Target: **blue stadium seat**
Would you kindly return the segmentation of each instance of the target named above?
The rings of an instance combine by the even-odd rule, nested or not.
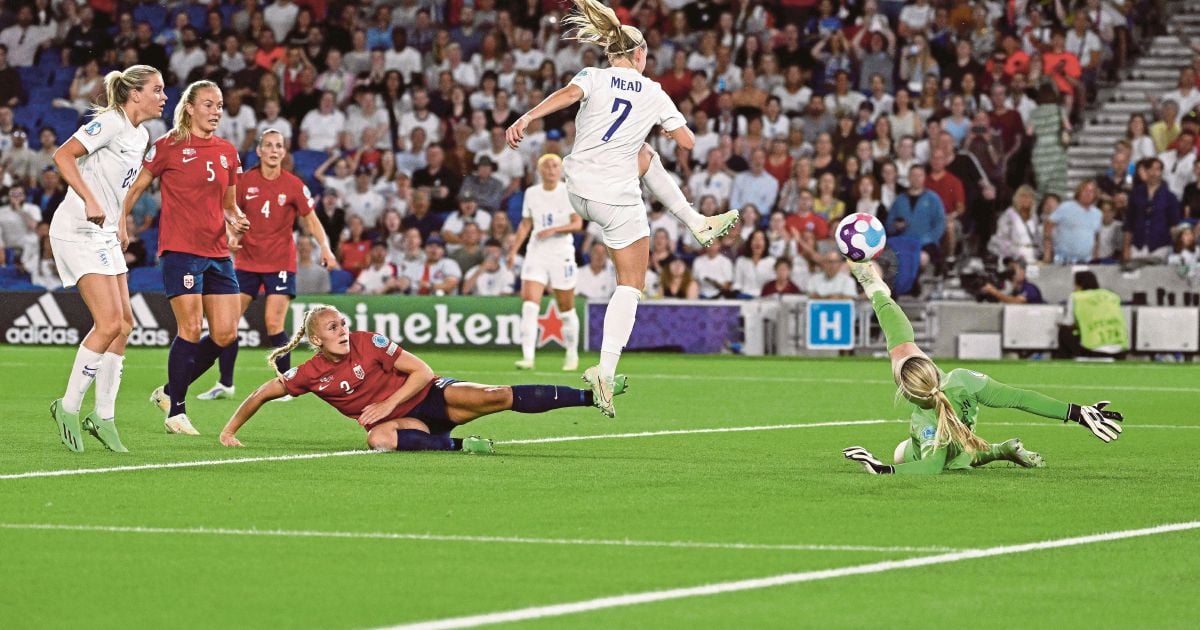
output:
[[[174,24],[175,15],[182,11],[188,13],[189,24],[196,28],[202,36],[207,30],[207,3],[202,4],[196,3],[190,3],[182,7],[178,8],[170,13],[170,23]]]
[[[222,3],[218,8],[222,15],[223,23],[227,28],[231,23],[233,14],[241,7],[233,3]]]
[[[160,29],[166,25],[167,9],[163,6],[157,3],[141,3],[134,7],[132,14],[135,22],[144,21],[150,24],[153,31],[157,33]]]
[[[154,265],[157,261],[157,253],[159,241],[159,228],[151,228],[144,231],[140,234],[140,238],[143,242],[146,248],[147,254],[146,265]]]
[[[20,67],[16,69],[27,92],[37,87],[43,86],[47,84],[49,78],[43,70],[34,66]]]
[[[55,132],[57,137],[64,140],[72,135],[79,128],[80,116],[76,110],[69,108],[55,107],[45,112],[41,119],[41,125],[51,127]]]
[[[326,153],[318,151],[306,150],[299,150],[292,153],[295,174],[307,182],[314,181],[313,173],[328,157]]]
[[[254,151],[247,151],[242,156],[242,160],[243,170],[248,170],[254,167],[260,162],[257,153]]]
[[[182,94],[182,89],[176,86],[165,86],[164,90],[167,100],[163,110],[163,117],[167,122],[169,128],[173,123],[174,110],[180,99]]]
[[[330,271],[331,293],[338,294],[344,294],[354,282],[354,276],[350,272],[340,269],[335,269]]]
[[[34,132],[38,129],[41,115],[41,108],[37,107],[36,103],[29,104],[13,108],[14,124],[26,127],[29,130]]]
[[[56,47],[51,47],[41,51],[38,55],[36,66],[39,70],[46,71],[60,67],[62,60],[62,52],[60,48]],[[50,79],[47,72],[47,80]]]
[[[68,94],[56,92],[54,87],[48,85],[46,86],[40,86],[27,90],[29,99],[29,103],[41,106],[43,112],[45,112],[47,107],[51,104],[54,99],[60,97],[66,97]]]
[[[164,288],[162,280],[161,270],[156,267],[137,267],[129,270],[128,282],[130,292],[163,292]]]

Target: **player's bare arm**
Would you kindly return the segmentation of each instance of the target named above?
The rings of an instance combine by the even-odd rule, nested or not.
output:
[[[506,132],[506,137],[508,144],[511,148],[516,149],[523,138],[526,127],[535,120],[568,107],[580,101],[583,97],[584,93],[582,89],[576,85],[570,84],[554,92],[511,125]]]
[[[395,371],[410,375],[399,389],[385,400],[367,405],[357,420],[361,426],[367,427],[387,417],[400,404],[410,399],[425,388],[435,377],[433,370],[422,360],[409,352],[401,352],[392,366]]]

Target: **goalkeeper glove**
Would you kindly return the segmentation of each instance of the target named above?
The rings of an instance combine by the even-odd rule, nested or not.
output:
[[[894,474],[894,466],[884,464],[876,458],[868,451],[862,447],[858,446],[852,446],[843,450],[844,457],[851,460],[862,464],[869,473],[874,474]]]
[[[1101,401],[1092,406],[1082,406],[1075,404],[1069,404],[1067,419],[1063,421],[1074,421],[1086,427],[1098,438],[1107,443],[1117,439],[1122,431],[1121,426],[1114,421],[1123,421],[1123,415],[1119,412],[1103,410],[1110,401]]]

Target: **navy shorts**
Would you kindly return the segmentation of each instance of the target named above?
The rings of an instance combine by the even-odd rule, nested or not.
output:
[[[448,433],[459,425],[453,422],[449,417],[448,411],[445,400],[445,388],[460,381],[452,378],[436,378],[424,400],[408,413],[407,416],[420,420],[427,425],[431,434]]]
[[[239,293],[238,281],[231,257],[217,258],[210,258],[187,253],[168,251],[161,256],[161,265],[165,291],[168,299],[181,295],[226,295]]]
[[[265,295],[273,295],[277,294],[286,295],[292,298],[296,297],[296,282],[294,273],[287,271],[282,271],[271,273],[260,273],[241,270],[236,270],[236,274],[240,292],[253,298],[258,296],[262,287]]]

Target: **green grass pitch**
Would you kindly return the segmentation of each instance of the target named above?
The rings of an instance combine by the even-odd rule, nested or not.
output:
[[[612,421],[592,409],[571,409],[538,416],[503,413],[455,431],[497,439],[497,456],[389,453],[22,478],[26,472],[337,452],[366,447],[362,430],[313,397],[269,405],[239,435],[246,449],[224,449],[215,438],[238,401],[189,402],[189,413],[202,438],[167,435],[146,396],[165,376],[165,350],[135,350],[127,360],[117,419],[130,455],[109,454],[91,437],[82,456],[63,449],[47,414],[48,403],[61,394],[73,349],[0,348],[0,628],[372,628],[881,562],[1199,520],[1200,368],[1182,365],[981,362],[972,366],[1001,380],[1082,404],[1109,397],[1126,418],[1123,438],[1106,446],[1084,429],[1006,410],[984,410],[979,433],[993,441],[1019,436],[1049,462],[1044,470],[999,466],[926,478],[873,477],[840,457],[840,448],[859,443],[885,458],[906,434],[885,359],[811,360],[628,354],[621,363],[632,384]],[[637,628],[962,627],[1196,628],[1195,599],[1200,578],[1200,530],[1193,530],[576,613],[519,622],[526,627]],[[578,376],[554,371],[561,356],[544,352],[534,374],[512,371],[512,354],[458,351],[421,353],[440,375],[493,384],[540,382],[579,385]],[[242,397],[269,376],[258,352],[245,351],[239,364],[237,388]],[[884,422],[770,429],[782,425],[866,421]],[[601,439],[529,442],[551,437],[606,436]],[[194,385],[192,395],[210,386],[216,372]],[[695,432],[730,427],[759,427],[738,432]],[[614,435],[658,431],[675,433],[651,436]]]

